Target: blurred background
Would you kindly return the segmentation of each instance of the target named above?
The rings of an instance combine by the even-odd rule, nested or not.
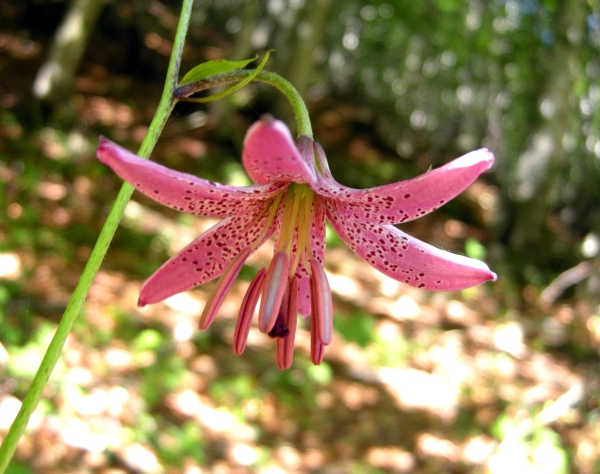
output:
[[[301,320],[293,368],[281,373],[275,365],[274,342],[253,327],[245,354],[236,358],[230,346],[240,301],[254,273],[271,259],[269,244],[250,259],[210,331],[197,331],[198,317],[213,285],[209,284],[142,310],[135,307],[141,282],[169,257],[216,221],[176,213],[135,194],[45,393],[8,473],[503,473],[600,473],[600,275],[600,2],[596,0],[428,0],[422,1],[206,0],[195,6],[183,58],[182,73],[209,59],[243,59],[275,49],[266,68],[287,77],[306,98],[317,139],[326,149],[334,177],[350,187],[365,188],[412,177],[483,145],[495,152],[496,166],[450,204],[401,228],[439,247],[486,261],[499,276],[499,281],[456,293],[423,292],[393,281],[361,262],[333,232],[328,232],[326,267],[334,296],[336,334],[320,367],[310,365],[308,324]],[[70,297],[122,181],[94,158],[98,135],[104,135],[135,151],[142,141],[160,98],[181,2],[150,0],[5,0],[0,3],[0,438],[6,433]],[[278,92],[256,82],[216,104],[178,104],[153,154],[154,161],[212,180],[242,185],[249,183],[240,162],[241,142],[248,125],[269,111],[294,126],[290,108]]]

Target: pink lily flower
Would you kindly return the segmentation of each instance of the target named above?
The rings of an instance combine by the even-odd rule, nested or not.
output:
[[[142,284],[138,306],[155,303],[218,277],[219,283],[207,302],[200,320],[200,329],[206,329],[210,325],[247,258],[273,234],[276,240],[274,258],[269,266],[260,270],[251,282],[241,305],[234,337],[234,350],[238,355],[244,351],[253,314],[260,298],[258,329],[276,339],[278,365],[281,370],[291,366],[298,311],[305,316],[311,315],[311,358],[314,364],[321,364],[325,348],[333,338],[333,314],[331,292],[323,266],[325,246],[325,223],[326,217],[344,241],[362,258],[381,272],[397,280],[419,288],[450,291],[467,288],[497,278],[483,262],[444,251],[411,237],[393,226],[422,216],[436,209],[460,193],[493,164],[493,155],[484,149],[469,153],[441,167],[410,180],[363,190],[344,187],[332,178],[322,147],[305,136],[294,141],[289,130],[282,122],[266,116],[249,128],[244,141],[243,164],[255,186],[236,187],[210,182],[194,176],[178,172],[141,158],[104,138],[99,139],[98,158],[140,191],[159,202],[180,211],[223,219],[170,259]]]

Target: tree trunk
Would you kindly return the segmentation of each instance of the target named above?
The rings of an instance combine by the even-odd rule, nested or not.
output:
[[[95,23],[105,3],[104,0],[72,0],[64,18],[56,33],[50,48],[47,60],[40,68],[33,84],[33,93],[37,98],[54,106],[66,100],[72,91],[73,82]]]

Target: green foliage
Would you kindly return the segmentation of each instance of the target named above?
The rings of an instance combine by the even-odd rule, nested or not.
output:
[[[207,77],[216,75],[220,73],[228,72],[241,68],[256,58],[250,60],[234,62],[230,62],[225,60],[216,60],[201,64],[190,71],[182,80],[183,85],[192,82],[198,82]],[[189,99],[187,100],[201,103],[210,102],[224,98],[239,90],[252,81],[264,67],[269,57],[270,51],[267,51],[262,61],[252,73],[242,80],[233,86],[221,92],[215,94],[208,97]]]
[[[531,465],[551,474],[565,474],[569,472],[567,453],[562,445],[560,437],[557,433],[543,424],[537,423],[534,415],[533,423],[528,419],[520,422],[503,412],[496,422],[492,431],[501,442],[499,450],[504,452],[506,456],[511,456],[515,465]]]
[[[255,380],[250,376],[245,374],[241,374],[230,378],[222,378],[210,385],[210,391],[211,395],[217,402],[233,411],[242,418],[241,414],[239,411],[242,405],[242,402],[260,398],[262,390]]]
[[[20,347],[13,347],[7,370],[8,374],[13,375],[19,379],[24,381],[29,380],[34,376],[38,368],[40,360],[42,359],[55,329],[55,325],[45,322],[37,327],[30,340]],[[59,372],[64,368],[60,360],[55,370]]]
[[[21,345],[26,342],[33,330],[32,323],[33,316],[28,309],[26,304],[18,304],[17,301],[20,290],[20,286],[13,282],[8,281],[4,282],[0,282],[0,326],[2,330],[0,334],[0,342],[9,346],[16,345]]]
[[[465,253],[468,257],[484,261],[486,259],[487,253],[486,247],[481,244],[480,242],[475,239],[470,238],[466,240],[465,245]]]
[[[348,316],[342,315],[337,315],[334,319],[334,328],[339,333],[348,341],[358,343],[361,347],[365,347],[373,342],[375,337],[374,333],[376,322],[374,315],[358,312],[354,312]]]
[[[375,344],[368,348],[368,352],[371,360],[374,365],[379,366],[404,367],[408,356],[415,351],[417,346],[414,341],[411,341],[399,334],[395,333],[391,334],[378,334],[376,338]]]
[[[332,381],[333,377],[333,372],[329,364],[323,361],[319,366],[310,365],[307,370],[307,374],[308,378],[318,385],[328,385]]]
[[[187,421],[182,426],[168,425],[164,431],[156,435],[154,440],[160,459],[170,466],[182,467],[186,458],[190,458],[201,464],[206,461],[205,446],[201,427],[197,423]]]
[[[348,472],[351,474],[361,474],[367,472],[371,474],[386,474],[385,470],[374,468],[373,466],[362,464],[356,463],[352,463],[348,468]]]
[[[183,381],[187,370],[186,366],[184,361],[174,353],[165,351],[163,346],[163,350],[158,353],[154,353],[156,358],[154,363],[140,370],[144,376],[142,387],[142,395],[148,406],[153,407],[157,406],[165,395],[176,391]],[[146,357],[138,361],[143,365]]]
[[[197,65],[184,75],[180,82],[180,86],[187,83],[200,81],[204,79],[218,74],[232,71],[236,69],[242,69],[258,58],[256,57],[250,59],[238,61],[230,61],[223,59],[213,60]]]
[[[160,347],[163,342],[162,335],[158,331],[151,329],[147,329],[142,331],[137,335],[133,341],[132,348],[133,353],[139,353],[145,351],[152,351],[156,352]]]

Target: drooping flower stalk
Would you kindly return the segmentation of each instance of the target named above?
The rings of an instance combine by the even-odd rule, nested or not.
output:
[[[485,149],[475,151],[411,180],[364,190],[351,189],[338,184],[330,173],[323,149],[309,137],[303,136],[294,141],[286,125],[266,115],[247,130],[242,158],[245,169],[255,185],[239,188],[206,181],[139,158],[113,143],[103,139],[98,150],[98,158],[142,192],[161,203],[184,212],[223,218],[220,222],[195,240],[159,268],[142,286],[139,301],[140,306],[156,302],[215,278],[221,277],[201,316],[200,326],[203,330],[210,325],[246,259],[272,235],[276,240],[273,260],[252,281],[242,302],[234,337],[234,350],[237,355],[244,351],[253,315],[260,299],[258,329],[276,339],[278,368],[287,368],[291,365],[298,312],[305,316],[311,315],[311,361],[320,364],[333,335],[333,309],[331,292],[323,266],[325,245],[325,219],[329,220],[341,237],[359,256],[388,276],[418,288],[452,291],[469,287],[497,278],[484,263],[438,249],[407,235],[394,226],[429,213],[460,193],[493,164],[493,155]]]

